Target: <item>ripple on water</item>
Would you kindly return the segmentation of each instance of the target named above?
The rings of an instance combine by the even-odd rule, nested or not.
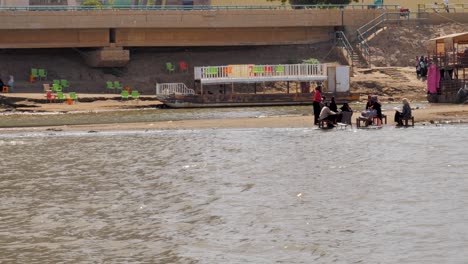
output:
[[[359,262],[368,263],[462,263],[467,257],[466,205],[468,190],[465,178],[467,169],[463,142],[467,140],[467,126],[450,126],[407,129],[386,128],[374,131],[356,130],[325,132],[312,129],[253,129],[170,131],[124,131],[97,133],[57,132],[53,134],[0,135],[1,179],[0,227],[1,231],[0,258],[6,262],[42,263],[47,262],[126,262],[183,263],[270,263],[274,262],[301,263]]]

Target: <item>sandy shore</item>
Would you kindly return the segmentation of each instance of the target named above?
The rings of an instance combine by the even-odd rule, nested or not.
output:
[[[313,117],[311,113],[310,115],[286,116],[282,116],[251,118],[236,118],[193,120],[167,121],[140,123],[94,124],[90,125],[74,125],[47,127],[9,128],[0,129],[0,133],[11,133],[17,131],[45,131],[50,130],[73,131],[100,131],[123,130],[166,130],[201,129],[258,128],[289,128],[312,127]],[[130,101],[122,101],[114,95],[101,95],[83,95],[83,98],[100,97],[100,100],[89,102],[83,102],[70,105],[62,103],[39,103],[27,101],[17,102],[28,107],[19,107],[16,111],[20,112],[26,109],[29,111],[49,112],[60,111],[64,112],[73,111],[103,111],[151,107],[161,103],[154,98],[146,98],[146,100]],[[425,104],[424,107],[413,110],[413,115],[418,125],[426,125],[432,123],[468,123],[468,105],[442,104]],[[394,110],[384,112],[388,117],[388,121],[387,126],[394,126],[393,118]],[[14,94],[6,96],[22,96],[33,99],[42,96],[42,94]],[[355,113],[352,119],[354,123],[360,113]],[[27,105],[35,106],[32,108]],[[46,114],[43,118],[47,118]]]

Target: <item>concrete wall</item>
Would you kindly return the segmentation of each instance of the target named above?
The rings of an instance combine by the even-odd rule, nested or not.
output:
[[[264,45],[295,44],[315,43],[329,40],[332,32],[334,28],[328,27],[292,27],[290,28],[221,28],[217,29],[203,28],[193,28],[173,29],[169,31],[165,29],[118,29],[116,32],[116,46],[126,46],[130,47],[141,46],[222,46],[245,45]]]
[[[345,27],[351,32],[381,14],[384,10],[307,10],[235,10],[191,11],[118,11],[105,10],[101,11],[42,11],[38,12],[18,11],[0,11],[0,33],[6,37],[0,38],[0,48],[39,48],[62,47],[110,47],[110,31],[116,31],[115,42],[116,47],[143,46],[191,46],[214,45],[264,45],[312,43],[328,40],[332,31],[336,28]],[[456,21],[462,23],[468,23],[468,15],[461,13],[441,13],[430,15],[430,23],[436,24]]]
[[[240,10],[196,11],[120,11],[104,10],[102,11],[43,11],[39,12],[15,11],[3,11],[0,15],[0,29],[47,29],[54,28],[58,29],[101,28],[211,28],[244,27],[248,28],[255,27],[302,27],[341,26],[346,16],[348,23],[355,23],[352,21],[362,21],[362,17],[374,17],[377,11],[364,11],[353,14],[336,10]]]
[[[109,30],[105,29],[77,29],[73,30],[67,29],[29,30],[24,29],[18,30],[4,30],[0,30],[0,35],[5,37],[0,38],[0,48],[45,48],[80,47],[102,47],[109,46]]]

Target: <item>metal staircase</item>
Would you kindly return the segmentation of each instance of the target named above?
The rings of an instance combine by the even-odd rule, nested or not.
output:
[[[383,13],[356,30],[356,41],[351,45],[347,39],[344,32],[340,31],[336,32],[335,38],[342,47],[344,47],[347,52],[347,56],[351,62],[352,66],[361,67],[371,67],[371,57],[370,48],[368,42],[379,33],[387,29],[391,26],[400,26],[404,24],[414,24],[414,26],[419,26],[429,21],[429,14],[426,12],[413,12],[403,11],[401,12],[389,12]]]

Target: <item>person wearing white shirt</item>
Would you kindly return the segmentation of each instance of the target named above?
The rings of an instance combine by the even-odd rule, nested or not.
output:
[[[449,4],[448,0],[443,0],[445,10],[446,10],[448,14],[449,12]]]
[[[326,120],[329,128],[335,127],[334,126],[333,124],[335,123],[337,117],[337,113],[333,111],[331,111],[328,105],[328,103],[326,103],[322,108],[319,117],[319,121]]]

